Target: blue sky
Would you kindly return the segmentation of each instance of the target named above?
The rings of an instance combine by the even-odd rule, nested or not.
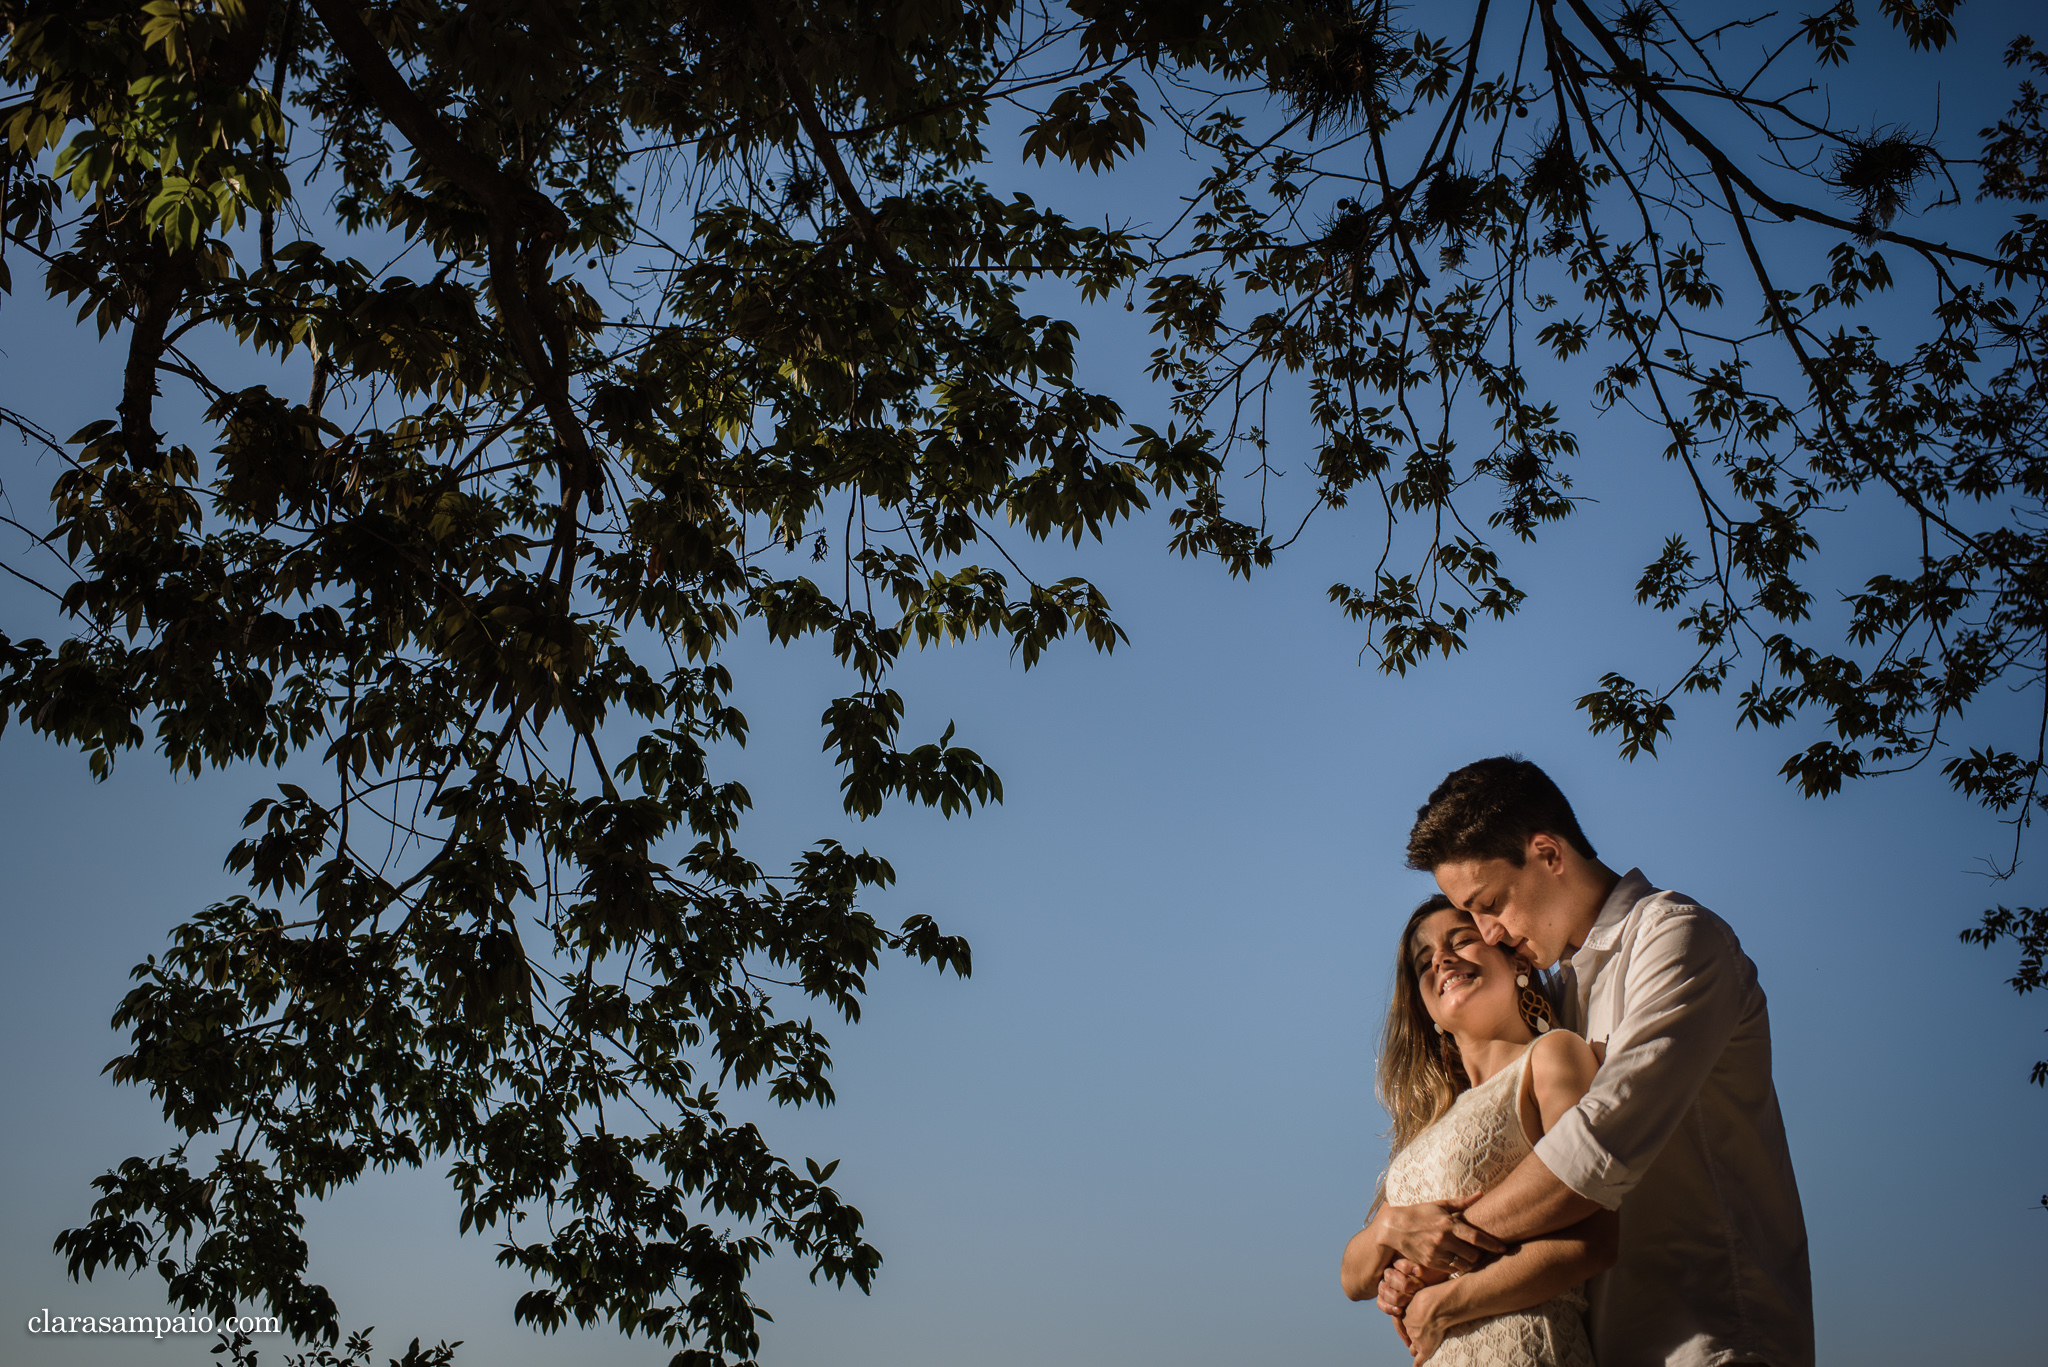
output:
[[[743,834],[765,864],[827,834],[889,856],[901,882],[870,905],[885,923],[928,911],[976,947],[971,981],[897,963],[876,974],[863,1023],[835,1029],[837,1107],[793,1112],[735,1096],[783,1154],[843,1160],[833,1185],[862,1209],[887,1260],[873,1296],[807,1284],[793,1259],[776,1260],[760,1279],[768,1363],[860,1367],[1407,1362],[1379,1315],[1337,1294],[1336,1254],[1362,1217],[1386,1150],[1370,1072],[1400,921],[1430,885],[1399,858],[1412,810],[1447,769],[1478,756],[1520,750],[1560,780],[1605,859],[1695,895],[1737,927],[1770,995],[1783,1103],[1812,1238],[1821,1359],[1884,1367],[1960,1358],[1983,1367],[2039,1362],[2037,1294],[2048,1265],[2048,1098],[2023,1080],[2044,1047],[2041,1010],[2003,986],[2010,959],[1957,944],[1956,932],[1993,900],[2038,902],[2038,863],[1996,890],[1977,871],[2003,832],[1927,772],[1865,785],[1824,803],[1802,801],[1774,772],[1810,735],[1737,732],[1727,706],[1692,705],[1659,759],[1623,764],[1571,707],[1610,667],[1651,677],[1676,657],[1667,628],[1631,602],[1633,580],[1674,520],[1650,433],[1608,420],[1574,471],[1591,504],[1519,561],[1532,606],[1457,659],[1391,680],[1359,660],[1360,637],[1323,600],[1332,580],[1360,580],[1377,546],[1364,518],[1323,519],[1295,552],[1249,584],[1167,555],[1164,519],[1147,517],[1096,548],[1033,551],[1033,567],[1096,576],[1133,639],[1111,658],[1062,649],[1029,674],[985,644],[921,653],[899,671],[911,735],[936,734],[948,721],[1003,774],[1008,802],[964,820],[896,809],[862,825],[843,816],[816,718],[843,682],[823,649],[743,642],[730,657],[755,739],[728,760],[759,806]],[[149,1100],[98,1077],[121,1043],[106,1024],[132,966],[187,914],[238,886],[220,865],[242,811],[276,776],[241,771],[176,782],[146,752],[127,755],[107,783],[17,726],[0,737],[0,910],[9,942],[0,1052],[0,1340],[14,1360],[74,1365],[206,1360],[206,1345],[26,1339],[29,1314],[158,1313],[155,1277],[72,1285],[48,1250],[55,1231],[83,1219],[93,1175],[168,1143]],[[510,1324],[524,1280],[493,1266],[491,1240],[456,1237],[457,1201],[431,1172],[369,1179],[314,1214],[315,1274],[389,1355],[415,1335],[465,1339],[458,1363],[663,1363],[664,1350],[604,1331],[542,1339]],[[119,375],[61,311],[22,293],[0,308],[0,399],[66,432],[111,408]],[[0,488],[29,511],[54,472],[11,442],[0,453]],[[1853,582],[1888,529],[1882,516],[1844,526],[1830,547]],[[1116,365],[1142,337],[1114,317],[1090,364]],[[41,611],[0,585],[0,624],[12,634]]]

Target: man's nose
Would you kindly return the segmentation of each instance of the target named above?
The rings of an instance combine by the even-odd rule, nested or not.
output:
[[[1488,945],[1498,945],[1505,936],[1505,929],[1495,917],[1481,913],[1473,913],[1472,917],[1475,927]]]

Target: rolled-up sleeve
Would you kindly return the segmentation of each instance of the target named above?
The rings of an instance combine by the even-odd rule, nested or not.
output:
[[[1723,924],[1693,906],[1679,905],[1659,909],[1636,936],[1632,951],[1614,968],[1624,973],[1622,1010],[1607,1041],[1606,1055],[1586,1095],[1539,1140],[1535,1151],[1549,1170],[1570,1189],[1610,1210],[1617,1209],[1643,1177],[1685,1117],[1737,1028],[1743,1008],[1746,961]]]

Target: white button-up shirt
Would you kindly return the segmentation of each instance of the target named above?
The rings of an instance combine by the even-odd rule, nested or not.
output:
[[[1566,1186],[1622,1216],[1618,1264],[1591,1285],[1593,1354],[1602,1367],[1711,1367],[1752,1360],[1776,1367],[1812,1367],[1814,1346],[1807,1239],[1780,1109],[1773,1085],[1768,1014],[1754,967],[1726,922],[1680,894],[1656,889],[1635,869],[1614,888],[1571,966],[1577,977],[1579,1017],[1585,1038],[1607,1049],[1588,1093],[1535,1146],[1542,1161]]]

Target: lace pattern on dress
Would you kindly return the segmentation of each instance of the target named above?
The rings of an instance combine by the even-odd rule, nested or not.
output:
[[[1516,1062],[1458,1097],[1449,1110],[1392,1159],[1385,1182],[1386,1200],[1393,1204],[1444,1201],[1496,1185],[1533,1150],[1520,1121],[1521,1080],[1529,1058],[1526,1050]],[[1461,1325],[1451,1330],[1429,1367],[1594,1367],[1585,1322],[1587,1302],[1582,1288],[1575,1288],[1532,1308]]]

